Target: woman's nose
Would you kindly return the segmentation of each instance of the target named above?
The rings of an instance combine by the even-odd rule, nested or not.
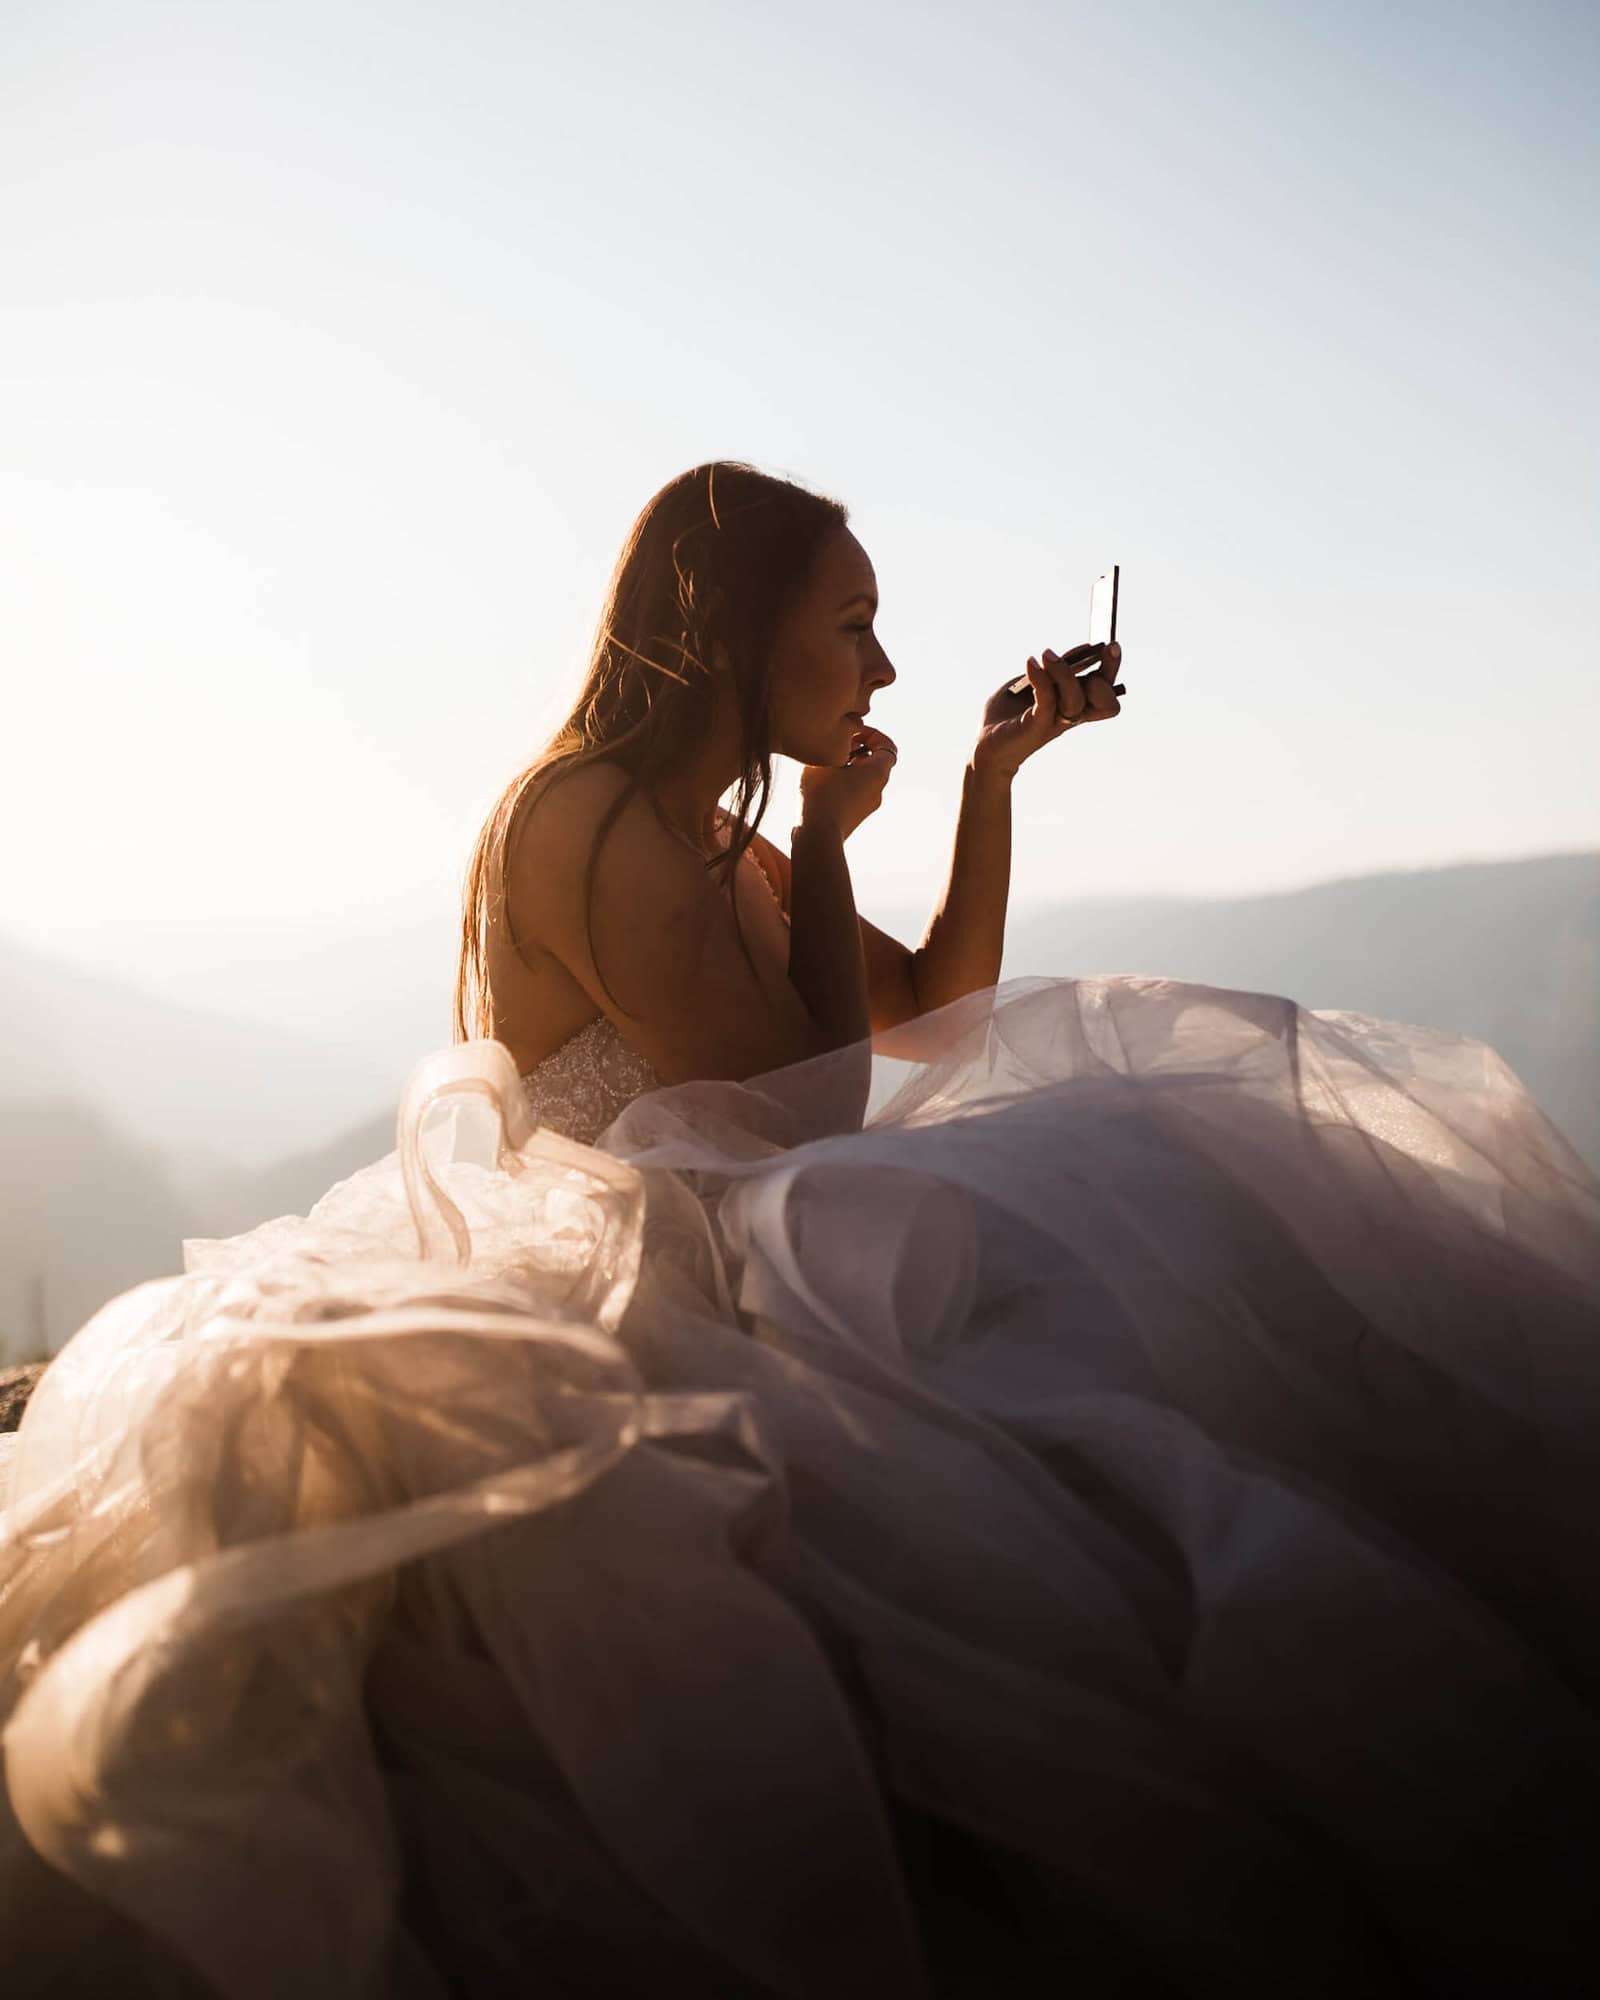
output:
[[[879,663],[869,678],[873,687],[882,687],[893,683],[897,677],[895,668],[892,663],[880,648]]]

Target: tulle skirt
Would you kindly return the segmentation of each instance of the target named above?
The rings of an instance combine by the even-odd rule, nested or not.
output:
[[[397,1151],[331,1189],[309,1214],[186,1248],[186,1271],[113,1300],[53,1362],[0,1469],[0,1696],[8,1805],[0,1812],[0,1946],[9,1990],[269,1996],[712,1995],[1217,1994],[1563,1993],[1600,1988],[1595,1890],[1600,1835],[1600,1187],[1492,1050],[1446,1033],[1168,980],[1016,980],[863,1045],[746,1084],[692,1083],[639,1097],[592,1148],[532,1126],[507,1052],[479,1042],[431,1056],[401,1104]]]

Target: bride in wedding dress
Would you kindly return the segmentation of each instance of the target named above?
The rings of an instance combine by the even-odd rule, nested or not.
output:
[[[455,1043],[420,1062],[399,1109],[396,1148],[296,1216],[185,1249],[185,1270],[111,1301],[52,1362],[0,1467],[1,1964],[17,1994],[416,1996],[1388,1995],[1593,1992],[1600,1983],[1593,1887],[1600,1850],[1600,1187],[1493,1050],[1439,1031],[1161,978],[999,979],[1016,773],[1119,710],[1117,648],[1030,659],[1028,693],[991,698],[964,777],[947,891],[915,952],[857,917],[844,844],[884,797],[896,750],[867,713],[895,672],[875,633],[876,579],[840,505],[748,467],[719,461],[671,481],[641,513],[620,556],[573,716],[488,818],[468,876]],[[804,765],[788,853],[758,832],[775,752]]]

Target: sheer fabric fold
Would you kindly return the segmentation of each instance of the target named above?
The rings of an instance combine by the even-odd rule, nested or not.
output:
[[[407,1088],[393,1153],[331,1189],[309,1214],[186,1248],[186,1269],[108,1304],[46,1372],[5,1468],[0,1639],[7,1810],[0,1824],[0,1906],[10,1953],[44,1977],[231,1995],[1054,1992],[1071,1976],[1120,1992],[1575,1992],[1600,1984],[1591,1891],[1600,1850],[1600,1187],[1493,1050],[1437,1031],[1171,980],[1016,980],[856,1048],[759,1079],[646,1091],[590,1146],[535,1123],[507,1052],[488,1042],[435,1052]]]

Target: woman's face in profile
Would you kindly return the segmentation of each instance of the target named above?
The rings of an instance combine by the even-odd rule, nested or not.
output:
[[[874,571],[864,548],[847,528],[840,528],[824,544],[807,591],[780,629],[771,664],[772,751],[805,764],[843,765],[873,693],[895,680],[895,669],[876,637],[877,586]]]

